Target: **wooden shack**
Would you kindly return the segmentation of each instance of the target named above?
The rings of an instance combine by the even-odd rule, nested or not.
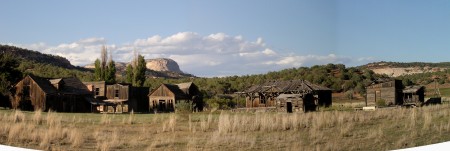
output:
[[[331,89],[318,85],[310,83],[309,81],[301,80],[292,80],[288,81],[270,81],[259,85],[255,85],[251,87],[242,93],[246,96],[246,108],[263,107],[275,107],[282,108],[286,106],[281,107],[282,104],[277,103],[277,98],[282,94],[296,94],[301,96],[300,98],[304,99],[307,95],[312,97],[307,100],[313,102],[316,100],[316,105],[328,107],[332,104]],[[304,106],[297,106],[300,107]]]
[[[389,105],[396,105],[401,104],[403,103],[402,94],[403,88],[402,81],[400,80],[391,80],[389,81],[383,81],[379,83],[375,83],[367,87],[366,88],[366,106]]]
[[[423,86],[407,86],[402,90],[403,96],[403,100],[402,104],[405,105],[410,104],[414,104],[416,105],[424,103],[425,99],[425,87]]]
[[[305,112],[312,111],[316,111],[317,105],[318,103],[316,98],[315,100],[313,95],[309,93],[304,95],[300,94],[280,94],[276,99],[277,104],[276,107],[278,111],[291,113],[294,112],[301,112],[299,111]]]
[[[162,84],[148,95],[149,97],[149,110],[152,112],[172,112],[176,111],[176,104],[182,101],[186,102],[192,105],[192,110],[197,111],[203,111],[203,102],[200,91],[196,85],[191,82],[187,83],[183,83],[175,85],[169,84]]]
[[[31,75],[28,75],[23,79],[16,84],[14,90],[14,100],[11,100],[12,107],[17,109],[26,110],[36,110],[40,109],[45,111],[52,110],[60,112],[86,112],[90,111],[89,101],[92,97],[91,93],[80,80],[74,77],[54,79],[46,79]]]

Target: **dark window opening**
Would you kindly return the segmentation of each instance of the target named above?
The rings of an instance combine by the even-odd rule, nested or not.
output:
[[[100,93],[100,88],[95,88],[95,94],[97,97]]]
[[[115,97],[119,97],[119,90],[115,90]]]

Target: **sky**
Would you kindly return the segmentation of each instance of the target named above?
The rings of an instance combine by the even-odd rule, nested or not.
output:
[[[286,0],[279,1],[267,0],[141,0],[126,1],[120,0],[86,0],[68,1],[48,0],[36,1],[14,0],[2,0],[0,7],[0,44],[12,45],[46,53],[66,57],[73,65],[82,66],[92,63],[100,56],[101,46],[106,45],[112,54],[114,60],[120,62],[130,62],[134,49],[147,59],[158,58],[169,58],[178,62],[182,71],[198,76],[207,77],[257,74],[289,68],[306,67],[331,63],[340,63],[350,67],[378,61],[415,62],[442,62],[450,60],[450,55],[444,55],[450,51],[450,1],[446,0]]]

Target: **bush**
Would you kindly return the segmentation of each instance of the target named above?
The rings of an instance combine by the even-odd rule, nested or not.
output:
[[[176,112],[190,112],[192,111],[192,107],[193,107],[191,103],[184,101],[180,101],[182,102],[179,102],[175,104]]]
[[[235,100],[231,99],[221,98],[217,97],[215,98],[206,100],[206,102],[209,108],[226,109],[224,110],[228,109],[235,108],[237,104]]]
[[[376,105],[379,106],[386,106],[386,101],[383,99],[379,99],[381,100],[377,100]]]

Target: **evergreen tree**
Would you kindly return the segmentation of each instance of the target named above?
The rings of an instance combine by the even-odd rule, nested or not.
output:
[[[2,53],[4,54],[0,54],[0,93],[1,95],[5,95],[9,94],[9,88],[22,77],[22,73],[18,70],[16,69],[19,65],[19,61],[16,59],[15,59],[13,55],[6,53]]]

